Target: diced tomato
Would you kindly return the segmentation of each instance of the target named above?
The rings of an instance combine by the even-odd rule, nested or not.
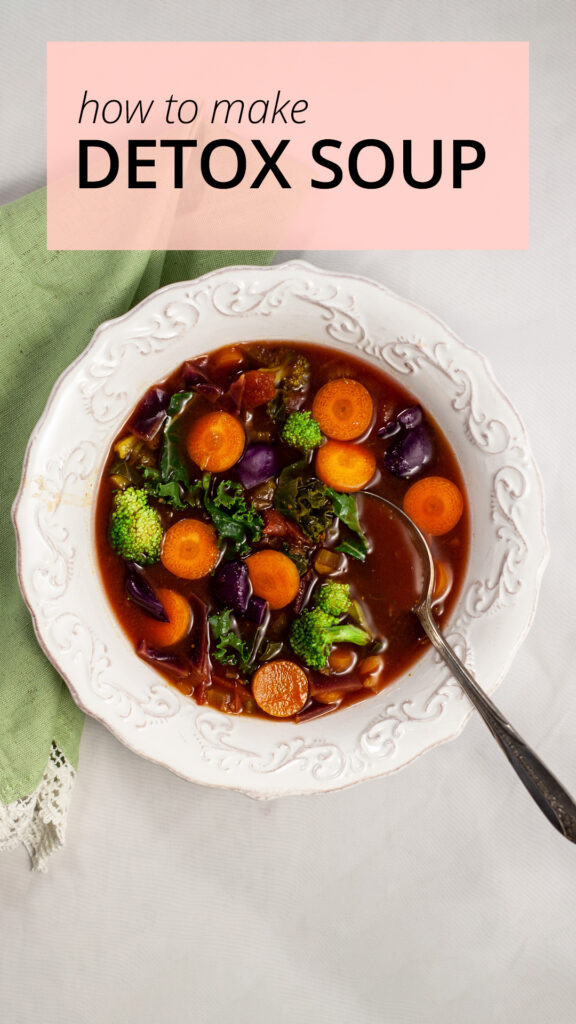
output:
[[[274,381],[274,375],[270,372],[258,370],[251,370],[244,374],[244,392],[242,398],[242,403],[245,408],[250,409],[265,404],[275,397],[276,391],[276,387]]]

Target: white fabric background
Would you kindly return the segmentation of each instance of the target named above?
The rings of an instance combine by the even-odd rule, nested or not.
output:
[[[527,796],[482,724],[474,716],[459,739],[433,751],[398,775],[331,796],[257,803],[238,795],[192,786],[133,756],[96,723],[87,722],[65,850],[55,856],[45,877],[31,874],[23,849],[0,860],[0,1013],[5,1024],[150,1024],[189,1021],[200,1024],[282,1024],[295,1021],[343,1024],[572,1024],[576,1018],[576,849],[553,830]],[[383,2],[235,0],[234,4],[180,0],[173,2],[4,0],[2,15],[0,197],[4,202],[43,183],[44,44],[47,39],[528,39],[532,47],[532,236],[530,252],[314,253],[308,257],[322,265],[369,275],[436,312],[467,342],[483,351],[526,422],[545,483],[552,554],[534,626],[496,698],[503,710],[576,793],[575,542],[576,505],[573,294],[576,267],[574,9],[573,0],[390,0]]]

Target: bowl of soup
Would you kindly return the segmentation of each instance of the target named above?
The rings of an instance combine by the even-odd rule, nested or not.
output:
[[[480,354],[463,345],[439,320],[376,283],[293,262],[269,268],[229,268],[161,290],[119,319],[102,325],[82,357],[60,378],[30,442],[14,516],[18,539],[20,580],[41,645],[67,682],[77,702],[133,750],[193,781],[236,789],[257,797],[326,791],[390,773],[462,730],[471,708],[429,646],[412,611],[422,578],[417,556],[401,523],[368,495],[378,493],[408,510],[429,537],[436,568],[435,614],[441,627],[488,693],[497,687],[529,625],[547,552],[541,487],[522,424]]]

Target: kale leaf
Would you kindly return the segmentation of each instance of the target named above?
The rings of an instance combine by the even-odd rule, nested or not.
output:
[[[182,499],[182,492],[179,483],[175,480],[165,483],[161,481],[159,470],[153,469],[144,470],[144,487],[151,496],[177,509],[181,510],[186,508],[186,504]]]
[[[280,641],[266,640],[268,625],[268,619],[257,628],[249,642],[242,639],[236,631],[231,608],[226,608],[221,611],[210,616],[208,620],[213,640],[217,643],[212,652],[214,658],[221,663],[237,667],[243,676],[248,676],[252,674],[256,665],[275,658],[281,651],[284,644]]]
[[[320,541],[332,523],[335,517],[341,520],[355,536],[343,541],[335,550],[344,552],[359,560],[364,561],[370,547],[360,524],[355,494],[340,493],[325,485],[317,478],[303,476],[308,466],[307,460],[300,460],[284,468],[280,475],[274,499],[274,503],[277,510],[297,522],[305,534],[316,543]]]
[[[293,561],[297,568],[300,576],[303,576],[308,570],[310,566],[310,553],[304,547],[293,545],[286,541],[283,541],[281,547],[284,554]]]
[[[338,492],[328,487],[328,492],[332,500],[335,515],[342,521],[355,536],[343,541],[335,550],[348,554],[359,560],[364,561],[369,551],[369,544],[360,524],[355,494]]]
[[[234,553],[243,556],[250,552],[252,544],[260,539],[264,525],[262,517],[255,509],[247,504],[244,489],[241,484],[226,480],[220,482],[214,494],[210,495],[211,474],[205,474],[202,480],[204,495],[204,505],[217,531],[220,540],[231,540]]]
[[[274,498],[274,503],[277,510],[297,522],[305,534],[315,542],[319,542],[335,518],[333,504],[328,488],[316,478],[312,477],[307,478],[302,475],[307,466],[307,460],[301,460],[286,467],[280,474]]]
[[[354,558],[361,561],[365,561],[367,550],[366,544],[363,538],[352,535],[344,540],[335,547],[335,551],[349,555]]]
[[[191,484],[187,466],[180,456],[180,444],[176,421],[194,396],[193,392],[182,391],[172,395],[167,410],[167,418],[163,432],[163,440],[159,463],[159,468],[148,466],[144,467],[142,473],[144,480],[143,485],[152,497],[179,510],[200,504],[201,485],[199,481]]]
[[[227,608],[210,616],[208,621],[212,635],[217,645],[212,652],[215,659],[223,664],[234,665],[245,671],[247,669],[251,653],[247,645],[235,631],[232,626],[232,611]]]
[[[202,483],[199,479],[186,488],[175,480],[170,481],[166,483],[162,482],[160,471],[156,468],[146,467],[143,471],[143,486],[152,497],[179,510],[183,510],[189,507],[199,507],[202,502]]]
[[[162,484],[166,484],[174,481],[181,484],[186,488],[191,484],[187,467],[180,457],[178,433],[176,429],[176,421],[194,396],[193,392],[183,392],[172,394],[167,411],[168,418],[163,432],[163,443],[160,460],[160,472]]]

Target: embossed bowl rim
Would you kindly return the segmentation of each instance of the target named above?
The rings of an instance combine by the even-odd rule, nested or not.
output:
[[[451,439],[467,482],[472,513],[471,559],[467,576],[451,618],[452,639],[489,693],[499,685],[531,623],[548,554],[542,485],[520,417],[495,381],[485,357],[462,342],[433,314],[366,277],[323,270],[303,261],[296,260],[268,267],[227,267],[191,281],[165,286],[119,318],[101,324],[84,352],[61,374],[28,443],[21,484],[12,509],[18,548],[18,578],[42,649],[66,681],[78,705],[135,752],[191,781],[237,790],[257,798],[325,792],[395,772],[434,746],[459,735],[472,710],[431,650],[380,695],[344,711],[297,726],[292,723],[235,719],[185,700],[132,652],[107,603],[95,561],[91,502],[110,442],[144,390],[190,356],[231,341],[267,337],[321,341],[376,362],[423,402]],[[98,425],[87,412],[91,369],[104,366],[116,341],[129,356],[119,371],[126,405],[116,416]],[[51,490],[50,471],[66,470],[70,435],[79,441],[72,454],[98,447],[99,455],[85,473],[72,469],[59,490]],[[164,323],[179,326],[190,311],[190,324],[154,345]],[[128,347],[134,340],[151,345],[147,361]],[[88,565],[93,588],[80,585]],[[507,444],[495,451],[494,429]],[[71,574],[61,596],[61,571]]]

